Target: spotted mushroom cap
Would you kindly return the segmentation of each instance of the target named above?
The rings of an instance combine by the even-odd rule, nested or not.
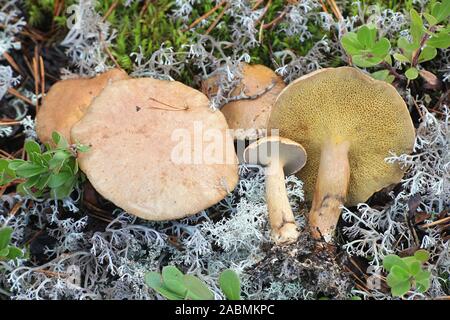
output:
[[[62,80],[55,83],[44,98],[36,117],[36,131],[39,138],[42,142],[50,142],[53,131],[57,131],[67,139],[70,139],[70,130],[74,124],[81,119],[94,98],[111,82],[129,78],[125,72],[118,69],[112,69],[93,78],[82,78]]]
[[[297,79],[283,90],[272,109],[268,124],[268,129],[280,129],[279,134],[302,144],[308,155],[308,162],[298,175],[304,182],[307,197],[311,200],[319,167],[321,149],[326,141],[338,142],[349,141],[350,184],[346,205],[352,205],[366,201],[373,193],[389,185],[398,183],[404,175],[404,170],[397,164],[388,164],[385,160],[391,153],[400,154],[413,152],[415,132],[406,104],[393,86],[383,81],[378,81],[352,67],[341,67],[324,69]]]
[[[212,111],[209,107],[209,101],[204,94],[179,82],[158,80],[149,78],[141,78],[115,82],[103,90],[93,102],[86,114],[72,129],[72,138],[91,147],[88,152],[80,154],[79,161],[80,167],[96,190],[107,199],[132,214],[148,220],[166,220],[180,218],[197,213],[217,203],[233,190],[238,180],[237,161],[231,136],[225,119],[221,113]]]

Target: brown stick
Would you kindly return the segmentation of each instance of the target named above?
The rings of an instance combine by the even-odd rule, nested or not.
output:
[[[181,31],[184,32],[188,31],[194,27],[202,21],[207,18],[215,12],[222,6],[226,3],[227,3],[227,0],[223,0],[225,1],[222,1],[210,10],[198,18],[186,28]]]
[[[205,34],[208,35],[216,26],[222,18],[224,15],[226,11],[229,7],[229,3],[227,3],[223,9],[222,11],[208,28]]]
[[[299,234],[288,198],[285,183],[285,178],[282,164],[277,161],[266,167],[266,198],[268,209],[269,219],[271,227],[272,237],[274,241],[277,245],[284,245],[293,243],[298,239]]]
[[[341,213],[341,206],[346,200],[349,184],[350,170],[348,156],[349,142],[335,142],[331,141],[322,146],[320,163],[311,210],[309,214],[309,220],[312,236],[316,239],[324,239],[327,243],[331,242],[337,224]]]

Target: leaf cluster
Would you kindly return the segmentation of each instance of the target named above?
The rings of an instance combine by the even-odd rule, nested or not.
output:
[[[450,28],[448,22],[448,18],[450,15],[450,0],[444,0],[440,2],[433,3],[427,8],[428,12],[424,12],[420,15],[413,7],[410,11],[410,26],[409,31],[410,37],[406,37],[402,36],[397,39],[390,40],[385,37],[377,38],[377,30],[375,26],[371,25],[363,25],[355,32],[350,32],[343,36],[341,40],[341,44],[356,66],[365,68],[378,66],[382,66],[383,70],[372,73],[372,76],[377,79],[391,82],[395,79],[390,70],[392,71],[393,59],[407,66],[404,72],[404,76],[410,80],[416,79],[419,75],[418,64],[433,60],[437,54],[437,49],[444,49],[450,47]],[[396,43],[397,47],[393,55],[390,55],[391,43]]]
[[[413,286],[419,292],[424,293],[430,288],[430,279],[431,273],[423,269],[423,264],[429,260],[429,253],[425,250],[422,249],[415,252],[413,256],[401,258],[395,254],[387,255],[383,260],[383,266],[389,273],[387,277],[387,284],[391,289],[391,293],[393,296],[400,297],[406,294]]]
[[[13,229],[9,227],[2,227],[4,228],[0,228],[0,261],[11,260],[15,260],[15,259],[24,257],[24,254],[21,249],[18,248],[12,245],[10,245],[11,238],[13,231]]]
[[[192,275],[182,273],[179,269],[174,266],[167,266],[163,268],[161,273],[155,272],[148,272],[145,276],[145,281],[147,285],[169,300],[213,300],[214,296],[212,292],[204,282],[198,278]],[[240,300],[240,294],[241,290],[239,278],[235,272],[229,269],[227,269],[220,274],[219,281],[219,285],[226,298],[229,300]]]
[[[24,195],[30,195],[37,198],[41,197],[44,193],[49,192],[51,197],[55,199],[62,199],[70,195],[80,179],[84,178],[79,170],[76,156],[78,151],[83,152],[87,151],[88,147],[78,144],[70,146],[65,138],[55,131],[52,136],[54,147],[50,144],[45,144],[46,151],[42,152],[39,144],[32,140],[28,140],[24,146],[28,160],[18,159],[0,159],[0,185],[3,186],[15,181],[21,182],[17,186],[17,191]]]

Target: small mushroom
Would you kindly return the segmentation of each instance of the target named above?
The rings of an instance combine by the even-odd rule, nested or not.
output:
[[[415,133],[412,121],[405,103],[394,87],[386,82],[375,80],[355,68],[341,67],[321,70],[300,78],[292,83],[279,95],[270,115],[268,128],[280,129],[280,135],[291,139],[303,145],[308,153],[308,162],[299,174],[304,183],[306,193],[310,200],[313,195],[311,210],[309,214],[309,222],[312,234],[317,239],[323,238],[326,242],[331,242],[341,211],[341,205],[345,204],[351,206],[367,200],[372,194],[389,185],[398,183],[404,175],[404,169],[397,164],[388,163],[384,160],[393,152],[397,154],[411,153],[414,145]]]
[[[299,233],[287,195],[285,183],[285,176],[293,174],[299,171],[306,164],[306,153],[303,147],[299,144],[291,140],[285,138],[274,136],[263,138],[253,143],[246,148],[244,154],[244,159],[246,163],[264,166],[266,179],[266,199],[268,208],[268,212],[272,233],[272,237],[276,244],[280,245],[291,244],[297,240]]]
[[[245,141],[252,140],[265,136],[268,118],[272,107],[278,95],[286,86],[282,78],[269,68],[263,65],[253,65],[242,63],[242,77],[240,85],[231,93],[232,99],[237,99],[224,105],[220,110],[224,115],[230,128],[233,132],[234,139],[238,141],[238,148],[237,152],[240,162],[243,161],[242,157]],[[209,95],[215,94],[218,86],[217,77],[212,77],[203,82],[203,91]]]
[[[125,72],[118,69],[112,69],[93,78],[82,78],[62,80],[54,84],[44,98],[42,105],[37,114],[36,119],[36,131],[39,138],[42,142],[51,142],[52,132],[57,131],[67,139],[70,139],[70,130],[74,124],[81,119],[94,98],[111,82],[129,78]]]
[[[209,101],[204,94],[179,82],[159,80],[148,78],[117,81],[106,87],[92,103],[86,114],[72,129],[72,138],[90,147],[89,151],[79,154],[79,165],[95,189],[104,197],[130,213],[148,220],[162,220],[177,219],[197,213],[219,202],[234,189],[238,180],[238,167],[231,136],[225,119],[221,113],[212,111],[209,107]]]

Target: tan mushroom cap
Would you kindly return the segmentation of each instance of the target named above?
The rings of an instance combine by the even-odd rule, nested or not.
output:
[[[283,164],[284,174],[287,176],[291,175],[299,171],[305,165],[307,156],[305,150],[301,144],[286,138],[275,136],[262,138],[248,146],[245,150],[244,155],[244,159],[246,163],[264,166],[268,166],[274,161],[278,161]]]
[[[104,89],[100,95],[95,99],[85,115],[72,129],[72,138],[92,147],[89,151],[80,155],[79,164],[91,183],[100,194],[128,212],[148,220],[166,220],[180,218],[194,214],[215,204],[225,197],[236,186],[238,179],[238,167],[232,139],[225,119],[220,112],[210,110],[208,98],[200,92],[180,83],[146,78],[116,81]]]
[[[221,111],[224,115],[230,128],[234,130],[235,139],[243,140],[247,138],[253,139],[261,136],[266,128],[271,109],[278,95],[286,86],[282,78],[276,74],[273,70],[263,65],[252,65],[243,63],[242,70],[243,77],[240,85],[232,92],[232,96],[238,96],[242,91],[248,96],[254,96],[260,94],[272,86],[272,88],[257,98],[253,99],[238,100],[228,103],[221,108]],[[211,78],[208,82],[213,82],[213,88],[218,86],[214,83],[215,79]]]
[[[279,96],[273,108],[269,121],[268,128],[279,129],[281,136],[289,138],[302,144],[308,153],[308,162],[298,175],[305,183],[306,194],[310,200],[314,193],[314,188],[319,167],[322,146],[328,141],[338,143],[346,141],[350,143],[348,156],[350,167],[350,184],[346,205],[353,205],[365,201],[375,192],[391,184],[398,183],[404,174],[399,165],[386,163],[385,159],[392,152],[397,154],[410,153],[414,147],[415,130],[405,102],[392,85],[382,81],[375,80],[354,68],[348,67],[324,69],[296,80],[287,87]]]
[[[66,139],[70,139],[70,130],[72,126],[82,118],[94,98],[111,82],[129,78],[125,72],[118,69],[112,69],[93,78],[84,78],[61,80],[54,84],[44,98],[43,103],[36,117],[36,131],[39,138],[42,142],[50,142],[53,131],[56,131],[63,135]]]

